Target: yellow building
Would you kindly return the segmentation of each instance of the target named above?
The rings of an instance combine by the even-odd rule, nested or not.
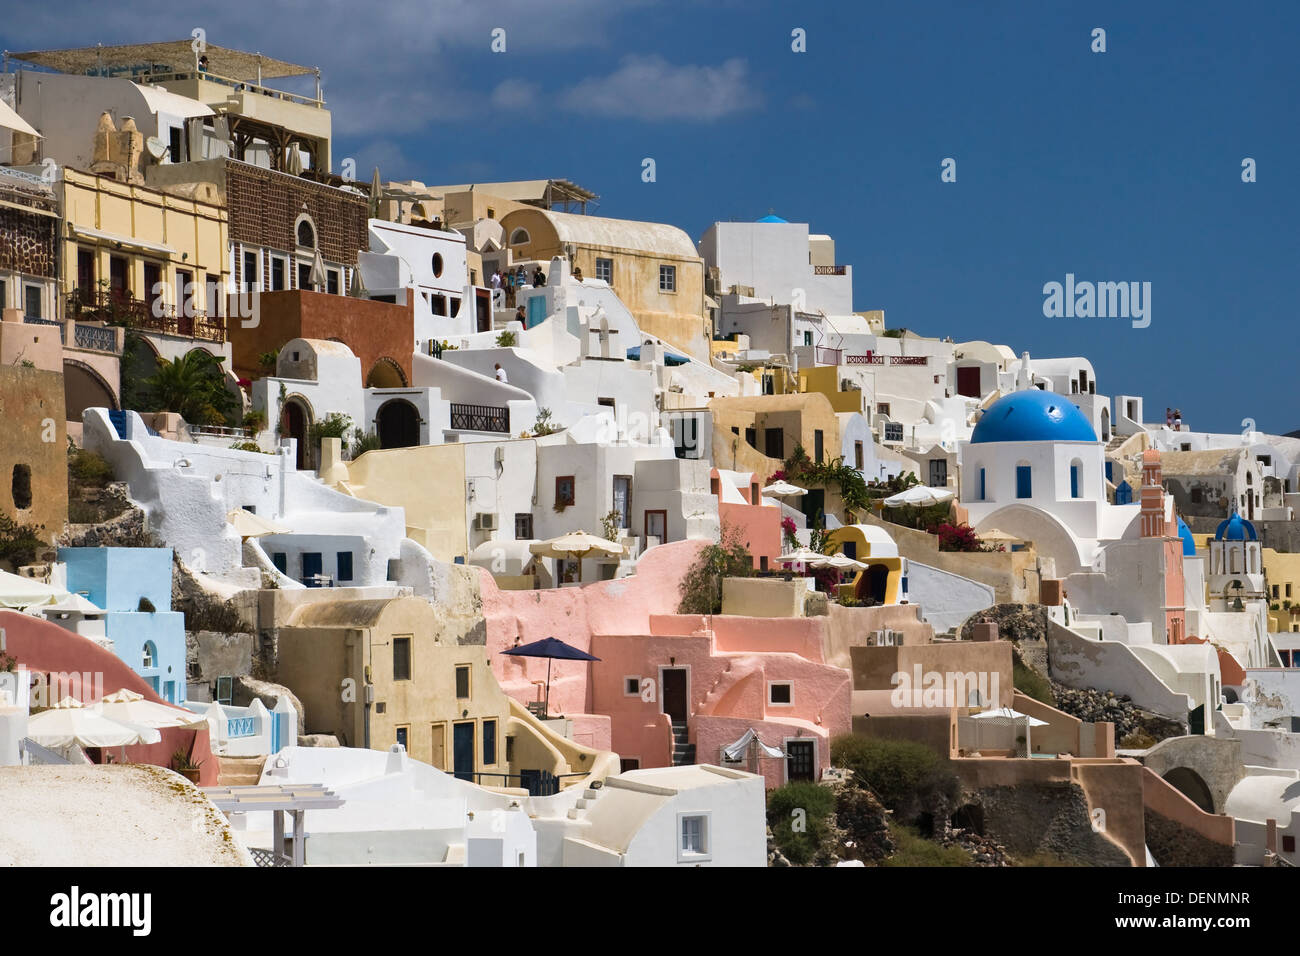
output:
[[[860,388],[843,389],[838,366],[814,366],[798,370],[799,391],[807,393],[815,392],[823,395],[827,398],[835,412],[840,413],[863,412],[863,396]]]
[[[585,277],[607,281],[636,319],[642,331],[656,336],[690,355],[708,361],[711,335],[704,312],[704,263],[687,233],[671,225],[602,218],[528,207],[510,212],[500,219],[506,244],[514,262],[536,260],[547,262],[557,256],[567,257],[573,269],[580,269]]]
[[[131,328],[224,343],[224,321],[216,316],[227,277],[227,213],[214,196],[186,198],[142,186],[64,168],[62,186],[62,204],[66,227],[61,279],[68,296],[68,314],[86,317],[111,311],[126,317]],[[193,298],[187,310],[186,293]]]
[[[441,610],[419,596],[389,599],[324,601],[299,605],[279,631],[276,679],[296,692],[303,705],[307,722],[305,733],[335,734],[343,745],[385,750],[399,742],[413,758],[487,786],[518,786],[528,771],[544,771],[558,776],[617,768],[615,755],[589,749],[554,734],[503,692],[491,670],[484,644],[458,644],[462,628],[445,623]]]
[[[900,601],[903,563],[896,544],[884,529],[873,525],[850,525],[833,530],[828,537],[828,553],[840,553],[867,564],[867,568],[853,573],[851,579],[841,586],[841,595],[868,605],[896,604]]]
[[[1263,547],[1262,554],[1269,605],[1269,632],[1300,632],[1300,553],[1286,553]]]
[[[825,462],[839,455],[840,445],[839,421],[829,400],[819,392],[713,398],[707,406],[713,417],[713,459],[716,467],[759,474],[765,478],[780,467],[800,444],[813,462]]]

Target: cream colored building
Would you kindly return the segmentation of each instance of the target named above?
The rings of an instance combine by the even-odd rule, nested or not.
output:
[[[710,329],[704,312],[704,262],[687,233],[671,225],[602,218],[526,207],[512,211],[501,219],[506,245],[514,262],[537,261],[548,263],[555,256],[568,258],[572,269],[580,269],[585,279],[606,280],[633,315],[642,331],[658,337],[694,357],[707,361],[710,353]]]

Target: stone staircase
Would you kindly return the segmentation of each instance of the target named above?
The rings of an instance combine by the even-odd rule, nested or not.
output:
[[[674,742],[672,756],[672,766],[693,765],[696,761],[696,746],[689,742],[688,724],[684,721],[672,721],[672,728]]]
[[[235,757],[216,755],[219,765],[218,786],[254,786],[258,784],[267,758],[266,755],[242,757]]]
[[[584,789],[582,796],[576,801],[575,806],[567,811],[567,818],[574,820],[580,820],[586,815],[585,811],[589,809],[601,795],[604,789],[589,786]]]

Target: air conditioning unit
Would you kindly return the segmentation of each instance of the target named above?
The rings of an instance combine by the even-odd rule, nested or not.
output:
[[[497,515],[494,513],[476,513],[473,524],[474,530],[485,531],[492,531],[497,529]]]

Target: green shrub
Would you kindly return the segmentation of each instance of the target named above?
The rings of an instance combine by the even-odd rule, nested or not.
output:
[[[359,427],[353,430],[353,440],[349,452],[349,457],[354,460],[369,451],[382,449],[382,443],[376,432],[364,432]]]
[[[686,572],[679,585],[680,601],[678,611],[683,614],[716,614],[721,612],[721,582],[723,577],[745,577],[754,575],[753,558],[735,526],[725,526],[721,529],[719,542],[704,547]]]
[[[496,346],[503,348],[515,347],[516,343],[516,334],[512,331],[507,330],[500,333],[496,340]]]
[[[969,853],[958,847],[946,847],[920,836],[913,828],[889,821],[889,829],[896,846],[895,852],[880,864],[886,867],[950,867],[973,866],[973,861]]]
[[[960,794],[960,783],[949,762],[925,745],[913,741],[880,739],[851,734],[833,738],[831,746],[832,765],[852,770],[854,784],[872,791],[901,822],[910,823],[936,804],[956,802]]]
[[[7,515],[0,513],[0,560],[7,561],[15,567],[34,562],[37,554],[50,548],[49,544],[42,536],[43,526],[33,525],[20,525]]]
[[[262,448],[255,442],[250,440],[234,442],[230,447],[233,450],[271,454],[275,453],[264,452]]]
[[[147,613],[154,613],[156,609],[152,602],[146,596],[141,596],[138,602],[137,611]]]
[[[768,793],[767,801],[767,818],[777,848],[795,865],[805,865],[812,861],[830,834],[828,820],[835,810],[835,794],[831,789],[812,782],[802,781],[789,783]]]
[[[102,488],[115,479],[112,465],[100,455],[95,452],[69,446],[68,469],[70,478],[81,484]]]
[[[1055,707],[1055,697],[1049,680],[1023,663],[1017,655],[1013,661],[1013,685],[1016,690],[1040,702]]]

